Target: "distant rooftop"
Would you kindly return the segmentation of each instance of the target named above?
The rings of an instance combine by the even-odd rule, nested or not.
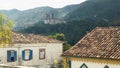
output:
[[[92,31],[86,35],[74,46],[70,49],[65,52],[64,52],[63,56],[78,57],[85,57],[89,58],[89,57],[93,58],[97,58],[110,59],[115,59],[120,60],[120,27],[108,27],[104,28],[98,27],[94,29]]]
[[[13,36],[13,43],[62,43],[62,42],[48,37],[46,36],[36,35],[32,34],[28,34],[16,33],[14,31]]]

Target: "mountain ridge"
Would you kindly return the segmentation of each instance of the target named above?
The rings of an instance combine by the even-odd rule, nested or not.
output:
[[[18,28],[19,29],[26,28],[30,26],[32,26],[36,23],[40,21],[44,21],[45,17],[47,13],[50,14],[50,13],[54,13],[55,17],[58,18],[62,18],[70,12],[77,8],[79,5],[80,4],[75,5],[69,5],[62,8],[56,8],[58,9],[47,6],[43,7],[37,7],[35,8],[22,11],[16,9],[8,10],[0,10],[0,12],[7,16],[9,18],[13,20],[13,22],[14,20],[16,24],[15,28],[17,29]]]
[[[97,19],[101,20],[105,20],[110,22],[113,22],[117,20],[115,19],[120,20],[116,18],[120,18],[120,8],[119,10],[120,4],[119,5],[120,1],[120,0],[88,0],[84,2],[83,2],[80,7],[73,11],[67,14],[65,18],[66,18],[66,20],[82,19],[86,19],[89,18],[99,20]],[[116,25],[119,24],[120,25],[118,22]],[[113,23],[109,23],[111,24]]]

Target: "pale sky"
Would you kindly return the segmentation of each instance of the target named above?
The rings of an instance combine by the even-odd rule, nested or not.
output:
[[[0,11],[2,9],[7,10],[14,9],[25,10],[37,7],[48,6],[55,8],[59,8],[63,7],[67,5],[74,4],[78,4],[85,1],[86,0],[0,0]]]

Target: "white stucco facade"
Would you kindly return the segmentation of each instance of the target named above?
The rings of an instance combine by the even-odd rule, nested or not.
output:
[[[106,63],[101,63],[93,62],[81,61],[72,60],[71,63],[71,68],[79,68],[83,65],[81,64],[86,64],[88,68],[104,68],[106,65],[110,67],[108,68],[120,68],[120,64],[116,64]]]
[[[51,68],[49,67],[53,64],[54,60],[58,60],[59,61],[61,59],[60,56],[62,53],[63,49],[61,48],[63,48],[62,43],[40,43],[36,44],[14,44],[14,46],[12,47],[0,48],[0,53],[1,51],[0,58],[0,64],[4,64],[16,66],[18,65],[23,66],[33,66],[39,68]],[[7,62],[7,51],[9,50],[13,50],[17,51],[17,61],[13,62]],[[22,60],[22,51],[27,49],[28,49],[29,49],[33,51],[33,58],[30,60],[24,61],[26,60]],[[45,59],[39,59],[39,49],[45,49]]]

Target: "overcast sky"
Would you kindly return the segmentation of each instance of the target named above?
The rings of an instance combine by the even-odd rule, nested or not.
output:
[[[74,4],[78,4],[85,1],[86,0],[0,0],[0,9],[6,9],[4,10],[15,9],[24,10],[33,8],[37,7],[48,6],[55,8],[59,8],[63,7],[67,5]]]

